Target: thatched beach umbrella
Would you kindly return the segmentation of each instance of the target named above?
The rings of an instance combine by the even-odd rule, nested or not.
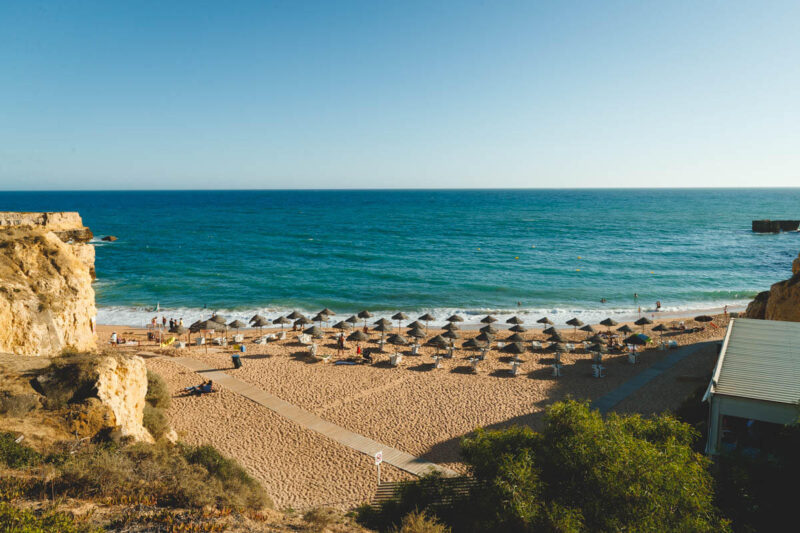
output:
[[[374,325],[380,325],[388,327],[392,327],[392,323],[389,319],[383,318],[380,319],[374,322]]]
[[[575,329],[575,333],[577,333],[577,328],[583,326],[584,324],[581,320],[576,317],[574,317],[566,322],[566,324],[574,327]]]
[[[587,351],[595,353],[607,353],[607,349],[605,345],[601,343],[597,343],[595,344],[591,344],[587,349]]]
[[[460,316],[456,314],[454,314],[447,318],[446,321],[451,323],[458,322],[462,322],[464,321],[463,317]]]
[[[562,343],[566,340],[557,332],[556,332],[551,335],[550,334],[549,340],[552,342]]]
[[[548,317],[543,317],[535,321],[538,323],[543,324],[543,328],[546,328],[548,325],[552,327],[553,323]]]
[[[249,319],[250,324],[259,320],[267,320],[266,318],[259,314],[257,314],[255,315]]]
[[[444,338],[450,339],[452,340],[460,338],[460,336],[457,332],[452,330],[449,330],[444,332],[441,336]]]
[[[189,333],[189,329],[185,328],[184,326],[177,325],[172,327],[169,331],[174,334],[179,336]]]
[[[311,336],[316,338],[320,338],[324,335],[324,331],[320,328],[316,326],[313,326],[303,331],[303,333],[311,335]]]
[[[481,332],[489,334],[495,334],[499,331],[491,325],[487,325],[479,329]]]
[[[520,325],[515,325],[511,327],[510,326],[509,330],[516,333],[523,333],[527,331],[527,330],[524,326]]]
[[[401,321],[408,320],[409,317],[405,314],[401,312],[399,312],[392,316],[392,320],[397,320],[398,322],[398,332],[401,328],[401,324],[400,326]]]
[[[659,332],[661,338],[663,341],[663,333],[669,329],[662,324],[659,324],[652,328],[652,331],[657,332]]]
[[[642,317],[640,318],[633,323],[636,325],[638,325],[642,327],[642,332],[644,332],[645,326],[653,323],[652,320],[651,320],[646,317]]]
[[[294,323],[294,325],[299,326],[301,327],[312,323],[312,321],[306,317],[301,315],[300,316]]]
[[[631,333],[634,331],[626,324],[616,329],[619,332],[624,333],[626,334]]]
[[[302,314],[295,310],[293,310],[289,315],[288,313],[287,318],[291,320],[297,320],[304,317]]]
[[[597,343],[604,343],[605,339],[601,336],[599,334],[595,334],[586,339],[588,342]]]
[[[618,322],[609,317],[600,322],[600,325],[602,325],[607,327],[610,334],[610,328],[614,326],[618,325]]]
[[[379,320],[377,324],[374,328],[373,326],[373,331],[379,331],[381,334],[381,341],[383,341],[385,337],[385,333],[391,330],[391,323],[387,324],[380,321]]]
[[[455,323],[451,322],[446,324],[443,328],[446,331],[456,331],[460,330],[460,327]]]
[[[393,334],[388,337],[387,342],[390,344],[397,346],[403,346],[409,344],[408,340],[404,337],[398,334]]]
[[[329,317],[334,316],[336,313],[332,310],[326,307],[327,308],[325,308],[319,312],[319,314],[323,314]]]
[[[367,319],[371,318],[374,315],[367,310],[363,310],[358,313],[357,317],[364,320],[364,327],[368,326],[367,325]]]
[[[281,325],[281,329],[283,329],[285,324],[289,324],[293,322],[289,318],[282,316],[277,318],[272,321],[273,324],[279,324]],[[263,321],[266,322],[266,320]]]
[[[423,324],[418,321],[414,321],[406,325],[407,330],[408,329],[420,329],[425,327]]]
[[[359,320],[357,316],[355,315],[353,315],[351,316],[345,320],[348,323],[354,326],[358,323]]]
[[[427,337],[427,333],[420,328],[413,328],[407,332],[408,336],[418,339]]]
[[[474,338],[478,341],[483,342],[484,342],[490,345],[494,340],[494,335],[489,334],[484,332],[482,332]]]
[[[261,334],[262,328],[266,326],[269,326],[270,322],[266,319],[262,317],[261,318],[256,320],[252,322],[251,326],[254,327],[258,327],[259,329],[259,334]]]
[[[352,329],[352,325],[345,321],[341,321],[336,323],[333,327],[334,328],[342,331],[350,329]]]
[[[432,321],[436,320],[434,316],[429,313],[425,313],[417,319],[420,321],[422,321],[426,323],[426,331],[427,331],[430,321]]]
[[[369,336],[359,329],[349,334],[346,340],[350,341],[363,342],[369,339]]]
[[[526,353],[526,350],[524,346],[521,342],[512,342],[500,350],[505,353],[518,354],[516,355]]]
[[[625,344],[645,346],[647,341],[639,335],[632,335],[628,337],[622,342]]]
[[[520,342],[520,343],[525,341],[525,338],[521,335],[517,333],[514,333],[504,340],[507,342]]]
[[[321,328],[322,322],[327,322],[329,318],[329,316],[323,313],[319,313],[311,319],[314,322],[318,322],[320,325]]]
[[[426,344],[431,346],[435,346],[437,349],[437,356],[440,349],[449,347],[450,343],[444,337],[440,335],[436,335],[436,336],[427,341]]]
[[[588,335],[594,334],[595,330],[591,325],[587,324],[579,328],[582,332],[583,331],[587,332],[587,336]]]
[[[512,316],[512,317],[506,320],[506,323],[514,325],[519,325],[524,323],[524,321],[518,317],[516,316]]]
[[[561,342],[554,342],[548,346],[545,350],[545,351],[552,352],[556,352],[563,353],[567,352],[565,345]]]
[[[487,315],[487,316],[481,319],[480,322],[486,324],[493,324],[491,323],[497,322],[497,319],[490,315]]]
[[[226,325],[227,321],[227,320],[224,316],[216,314],[213,314],[209,320],[215,322],[225,325]]]
[[[247,324],[239,320],[235,320],[228,324],[228,327],[236,329],[237,333],[238,336],[239,333],[239,329],[243,327],[247,327]]]
[[[544,329],[543,332],[545,334],[550,335],[558,333],[556,329],[557,328],[555,328],[551,326]]]

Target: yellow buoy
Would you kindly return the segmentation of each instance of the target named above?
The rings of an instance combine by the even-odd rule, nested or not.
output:
[[[576,269],[577,272],[580,272],[580,269]]]
[[[577,256],[577,259],[582,259],[582,257],[581,256]]]
[[[477,248],[478,251],[482,250],[480,249],[482,248]]]
[[[520,258],[517,256],[516,255],[515,260],[518,260]]]
[[[654,271],[649,272],[652,274],[654,274]]]

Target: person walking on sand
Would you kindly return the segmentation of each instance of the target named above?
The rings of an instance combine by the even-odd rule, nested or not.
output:
[[[658,301],[656,303],[656,312],[659,312],[661,309],[661,303],[662,302]]]

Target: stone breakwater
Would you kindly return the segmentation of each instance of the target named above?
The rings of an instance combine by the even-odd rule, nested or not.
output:
[[[91,350],[95,348],[94,320],[96,315],[95,294],[91,284],[94,278],[94,247],[86,243],[92,235],[77,213],[18,213],[0,212],[0,351],[21,355],[40,356],[56,356],[64,349]]]

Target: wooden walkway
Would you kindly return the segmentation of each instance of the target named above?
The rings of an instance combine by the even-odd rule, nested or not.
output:
[[[648,383],[684,359],[702,348],[714,343],[714,341],[703,342],[681,347],[673,351],[666,357],[662,360],[652,365],[615,389],[591,403],[591,407],[598,410],[603,414],[607,413],[623,400]]]
[[[383,451],[383,462],[415,475],[420,476],[435,470],[449,477],[458,476],[456,472],[350,431],[325,420],[314,414],[287,402],[263,390],[248,384],[217,369],[209,368],[208,364],[196,359],[185,357],[165,358],[165,360],[176,362],[197,373],[202,375],[227,389],[266,407],[279,415],[300,425],[323,435],[341,444],[372,457],[379,451]]]

